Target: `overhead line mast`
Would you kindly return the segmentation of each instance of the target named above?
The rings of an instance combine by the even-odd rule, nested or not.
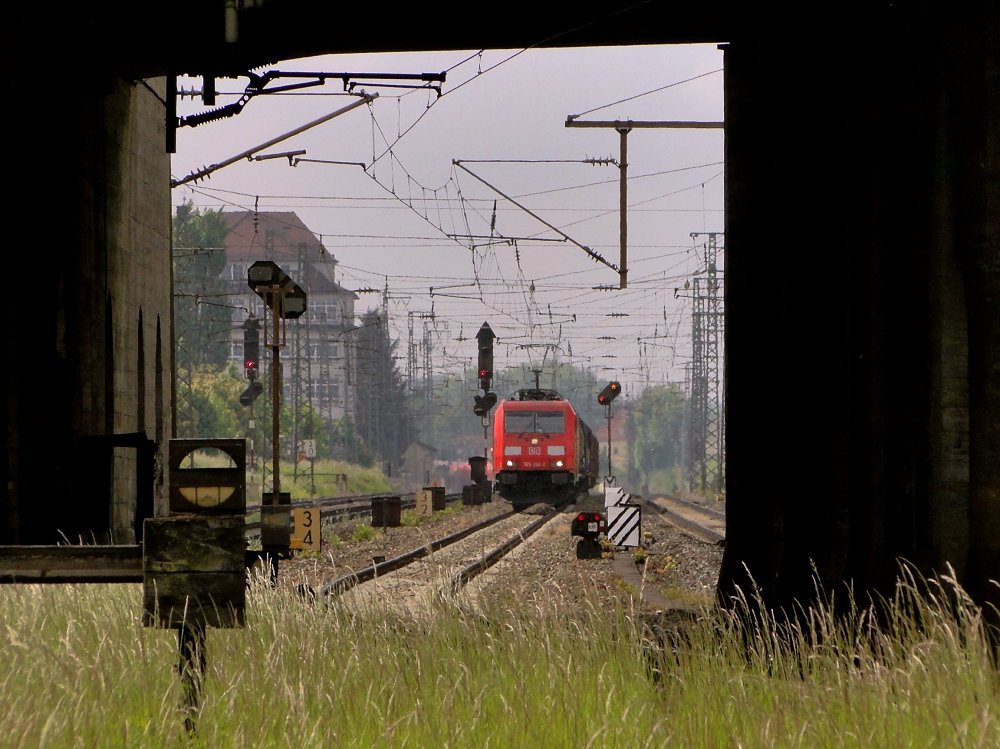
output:
[[[620,156],[619,160],[620,178],[620,258],[619,265],[620,289],[627,288],[627,149],[627,134],[634,128],[672,128],[719,129],[724,128],[724,122],[660,121],[579,121],[576,115],[568,115],[565,127],[598,128],[614,128],[620,134]]]

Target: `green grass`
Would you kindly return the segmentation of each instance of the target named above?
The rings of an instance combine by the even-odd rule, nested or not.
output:
[[[280,465],[280,487],[282,492],[289,492],[293,500],[319,497],[364,494],[374,494],[392,491],[392,485],[389,479],[377,469],[361,466],[339,460],[319,459],[310,464],[304,461],[298,463],[297,467],[291,463],[283,461]],[[225,467],[234,465],[227,454],[215,449],[196,451],[182,464],[186,467]],[[257,486],[259,490],[272,492],[272,478],[270,472],[264,477],[262,486],[261,463],[256,469],[247,468],[247,487]],[[248,504],[254,504],[261,497],[248,497]],[[346,475],[346,484],[340,479]]]
[[[141,586],[6,586],[0,589],[0,646],[4,655],[0,732],[5,747],[420,747],[746,747],[995,747],[1000,745],[1000,684],[974,608],[964,604],[957,611],[936,599],[916,598],[912,587],[902,586],[897,600],[888,602],[889,621],[881,627],[861,612],[845,623],[818,609],[803,627],[787,627],[766,619],[749,628],[744,617],[709,611],[682,628],[683,637],[657,636],[630,611],[561,611],[553,606],[512,603],[473,615],[464,607],[442,602],[429,620],[401,620],[378,610],[348,611],[338,606],[309,605],[291,592],[255,583],[249,592],[246,629],[208,631],[206,680],[193,737],[184,728],[176,633],[141,626]]]
[[[280,469],[281,491],[290,493],[292,500],[308,499],[316,497],[387,493],[392,491],[392,485],[389,479],[376,468],[369,468],[335,460],[316,460],[311,470],[308,462],[299,462],[297,479],[293,464],[282,462]],[[261,481],[261,475],[259,470],[248,475],[248,484]],[[270,472],[264,481],[262,490],[270,492],[272,488]],[[346,486],[338,481],[337,477],[342,474],[347,476]]]
[[[353,529],[351,533],[352,540],[357,541],[366,541],[371,540],[382,533],[381,531],[369,525],[363,524],[358,524]]]

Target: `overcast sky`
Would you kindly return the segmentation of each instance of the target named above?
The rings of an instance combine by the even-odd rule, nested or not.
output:
[[[716,232],[721,271],[723,239],[723,132],[718,129],[633,128],[628,135],[628,288],[620,291],[618,273],[583,250],[620,266],[619,133],[613,128],[566,127],[569,115],[578,121],[722,121],[722,53],[714,45],[333,56],[284,61],[258,71],[349,73],[446,73],[440,91],[383,87],[359,79],[355,90],[376,98],[267,148],[257,155],[306,151],[292,158],[242,159],[173,189],[174,205],[188,200],[201,208],[295,212],[338,261],[338,281],[348,289],[361,290],[357,311],[378,307],[388,284],[390,317],[405,356],[411,320],[416,340],[429,333],[436,372],[475,365],[475,332],[487,320],[497,335],[496,366],[550,363],[554,358],[593,370],[599,379],[620,379],[628,396],[636,397],[646,385],[682,381],[691,359],[691,291],[683,285],[704,274],[706,235]],[[178,130],[171,175],[178,180],[268,143],[358,101],[337,78],[317,87],[251,98],[236,117]],[[217,107],[237,101],[248,80],[219,80]],[[186,98],[179,106],[181,116],[207,110],[199,99]],[[496,383],[501,396],[527,383]],[[180,79],[182,89],[200,88],[200,79]],[[301,78],[281,77],[268,87],[302,82]]]

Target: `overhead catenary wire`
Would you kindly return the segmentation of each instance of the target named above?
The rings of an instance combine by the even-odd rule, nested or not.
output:
[[[460,194],[456,184],[449,182],[437,188],[428,188],[420,185],[404,167],[397,155],[393,154],[395,188],[398,195],[377,199],[382,201],[393,200],[402,208],[406,199],[412,205],[407,207],[427,223],[435,226],[435,231],[441,231],[436,227],[447,227],[449,219],[459,219],[456,225],[468,224],[479,221],[485,216],[475,209],[487,202],[467,194]],[[514,279],[513,283],[504,281],[498,265],[495,269],[492,264],[496,259],[491,248],[476,248],[484,251],[481,260],[473,263],[473,272],[476,276],[479,301],[498,313],[509,316],[512,326],[527,325],[526,332],[538,330],[542,324],[537,320],[532,321],[530,316],[538,312],[536,308],[522,302],[520,316],[510,304],[519,296],[524,300],[530,295],[525,291],[530,285],[528,277],[522,280]],[[584,279],[595,269],[583,268],[568,268],[563,272],[536,279],[535,290],[535,304],[546,306],[538,296],[545,293],[544,299],[551,300],[552,309],[589,299],[600,300],[601,305],[612,297],[620,309],[635,311],[636,305],[656,306],[656,317],[660,317],[660,304],[653,305],[643,302],[641,294],[634,296],[625,296],[621,294],[610,295],[600,292],[582,293],[591,288],[591,283]],[[387,281],[394,287],[412,294],[415,302],[419,307],[419,299],[430,300],[430,289],[443,279],[440,275],[433,277],[434,283],[421,282],[419,274],[402,272],[397,274],[389,274]],[[441,252],[437,236],[421,237],[418,233],[399,233],[400,240],[388,233],[374,232],[368,236],[373,246],[384,247],[387,243],[410,242],[416,251],[423,251],[418,243],[427,242],[428,251]],[[320,237],[352,245],[356,239],[363,239],[363,234],[326,232],[327,227],[311,224],[310,228],[315,229]],[[633,264],[644,262],[648,265],[675,256],[663,245],[650,244],[646,245],[654,252],[648,253],[649,257],[633,257]],[[658,284],[664,285],[664,276],[673,277],[669,270],[665,274],[658,268],[640,278],[633,278],[634,283],[650,287],[640,291],[647,292]],[[442,320],[448,319],[458,321],[474,318],[482,313],[461,311],[457,308],[449,309],[438,305],[437,314]],[[377,272],[357,267],[357,263],[352,264],[338,261],[338,272],[362,279]],[[573,185],[550,190],[510,193],[522,203],[526,195],[542,195],[555,192],[584,189],[585,185]],[[586,341],[586,336],[580,336],[571,330],[562,330],[563,337],[572,342],[574,350],[579,350],[581,355],[587,350],[582,341]],[[524,237],[511,233],[507,246],[516,238],[519,249],[531,248],[531,241],[542,242],[546,237]],[[565,216],[569,210],[579,211],[594,210],[580,207],[566,208],[552,208],[552,215]],[[712,177],[698,179],[697,183],[686,189],[704,191],[704,186]],[[676,255],[678,266],[677,271],[684,277],[684,255]],[[474,244],[476,231],[470,231],[468,236],[459,246]],[[395,131],[401,136],[414,130],[405,123]],[[569,224],[560,220],[551,222],[564,232]],[[702,202],[702,227],[707,223],[704,196]],[[500,303],[491,303],[491,296],[498,301],[503,295],[508,300]],[[455,303],[463,303],[466,298],[456,294]],[[592,216],[581,217],[581,222],[597,220]],[[495,249],[502,255],[504,245],[502,241]],[[490,258],[489,272],[484,272],[486,259]],[[362,196],[357,200],[375,203],[372,199]],[[599,252],[602,245],[596,243],[589,245]],[[648,204],[659,197],[642,198]],[[232,206],[240,206],[241,200],[232,200]],[[465,60],[474,60],[478,55],[469,55]],[[649,335],[662,335],[662,328],[658,333],[650,332]],[[509,228],[498,222],[498,229]],[[296,196],[277,196],[287,200]],[[494,238],[503,237],[503,232],[498,232]],[[544,163],[551,160],[542,159],[533,161]],[[662,289],[657,292],[662,297],[666,292]],[[677,191],[664,192],[667,197]],[[377,176],[382,180],[383,174],[381,170]],[[415,288],[414,283],[419,283],[422,288]],[[557,284],[558,279],[569,283]],[[398,179],[406,173],[405,181]],[[466,274],[455,274],[456,279]],[[316,166],[323,166],[317,159]],[[504,211],[502,203],[498,210]],[[514,288],[518,284],[524,284],[519,288]],[[529,316],[524,313],[533,310]],[[605,183],[615,183],[614,179]],[[619,328],[624,327],[619,320]],[[443,302],[446,297],[439,297]],[[335,253],[337,248],[331,248]],[[263,205],[262,210],[268,209]],[[529,160],[515,160],[519,162]],[[530,271],[526,271],[530,278]]]

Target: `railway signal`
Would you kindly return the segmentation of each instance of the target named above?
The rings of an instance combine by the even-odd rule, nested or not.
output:
[[[244,365],[246,378],[252,380],[256,380],[259,369],[259,335],[260,321],[254,317],[250,317],[243,323],[244,351]]]
[[[475,404],[473,408],[475,415],[482,417],[486,417],[497,402],[497,395],[492,392],[488,392],[483,395],[475,395]]]
[[[306,312],[307,304],[307,294],[272,261],[256,261],[247,269],[248,285],[264,302],[278,319],[296,319]]]
[[[476,336],[478,345],[478,375],[480,388],[488,392],[491,388],[493,373],[493,342],[496,337],[488,323],[484,322]]]
[[[604,514],[597,512],[579,512],[571,524],[571,536],[579,536],[581,540],[577,543],[577,559],[600,558],[602,550],[599,539],[600,535],[607,532],[607,521]]]
[[[617,381],[610,381],[597,396],[597,400],[600,405],[606,406],[607,434],[608,448],[607,452],[608,466],[608,476],[613,478],[611,459],[612,455],[611,442],[611,418],[612,414],[611,403],[618,396],[621,391],[621,384]]]
[[[253,380],[245,391],[240,394],[239,399],[242,406],[250,406],[263,392],[263,386],[260,382]]]
[[[607,525],[606,518],[602,513],[596,512],[581,512],[571,521],[571,535],[597,540],[600,534],[606,531]]]
[[[597,398],[599,404],[609,406],[621,391],[621,384],[617,381],[612,381],[606,385]]]

